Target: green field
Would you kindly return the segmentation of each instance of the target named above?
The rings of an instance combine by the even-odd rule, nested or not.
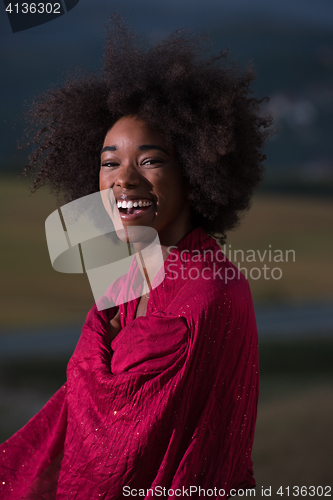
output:
[[[229,234],[226,247],[227,255],[235,250],[242,250],[245,258],[249,249],[256,252],[256,262],[240,262],[241,252],[237,253],[235,263],[244,268],[258,268],[261,272],[264,265],[271,269],[279,267],[282,273],[281,279],[274,280],[269,273],[257,279],[258,271],[253,274],[253,279],[248,275],[255,302],[328,300],[333,298],[333,290],[331,278],[333,271],[332,251],[333,245],[333,201],[325,199],[269,195],[255,197],[251,210],[245,216],[240,227]],[[2,298],[0,316],[0,324],[7,327],[73,323],[82,322],[93,303],[93,298],[86,275],[58,273],[52,269],[46,244],[44,224],[47,217],[56,207],[55,200],[46,187],[31,196],[29,192],[29,183],[25,180],[1,176],[0,181],[1,226],[4,237],[0,249]],[[284,260],[287,250],[295,250],[295,262],[269,262],[268,249],[275,255],[274,251],[280,251]],[[267,255],[263,262],[259,261],[266,249]]]
[[[32,196],[29,192],[29,183],[21,179],[2,177],[0,181],[1,227],[5,237],[0,248],[1,268],[2,279],[1,284],[2,299],[0,317],[0,324],[6,327],[58,324],[82,322],[93,303],[93,298],[86,275],[64,274],[54,271],[49,258],[45,234],[45,220],[56,208],[54,196],[50,195],[47,188],[42,189]]]

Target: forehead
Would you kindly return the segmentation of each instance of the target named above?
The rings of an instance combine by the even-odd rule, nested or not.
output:
[[[104,145],[111,145],[124,143],[133,143],[137,145],[148,144],[158,144],[166,147],[166,142],[163,135],[158,130],[154,129],[145,121],[136,117],[122,117],[111,127],[105,136]]]

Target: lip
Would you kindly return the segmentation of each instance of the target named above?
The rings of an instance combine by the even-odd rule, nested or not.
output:
[[[127,194],[121,193],[123,194],[115,195],[114,193],[114,197],[117,204],[118,201],[144,200],[152,202],[152,204],[144,210],[131,214],[123,213],[117,208],[119,214],[122,221],[130,222],[139,220],[147,215],[150,216],[154,214],[156,205],[155,200],[151,196],[143,195],[138,194],[140,193],[131,194]]]
[[[138,194],[133,195],[129,195],[121,194],[123,195],[115,196],[115,198],[116,202],[121,200],[125,201],[136,200],[143,200],[152,201],[154,204],[154,200],[150,197],[145,196],[141,196]]]
[[[138,213],[128,214],[121,213],[119,210],[119,212],[120,216],[123,221],[136,221],[136,220],[146,216],[147,214],[151,214],[152,210],[153,212],[155,208],[154,203],[153,203],[143,211]],[[148,199],[146,198],[139,198],[142,199]],[[139,199],[137,198],[131,198],[134,199]],[[125,198],[120,198],[123,199]]]

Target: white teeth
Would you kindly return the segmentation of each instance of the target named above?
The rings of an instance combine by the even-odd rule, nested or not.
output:
[[[120,208],[126,209],[128,208],[147,207],[151,205],[152,205],[152,201],[144,200],[133,201],[131,200],[127,202],[124,200],[125,201],[118,200],[117,203],[117,207]]]

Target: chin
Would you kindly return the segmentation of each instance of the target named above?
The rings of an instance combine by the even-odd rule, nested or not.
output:
[[[129,244],[133,244],[135,247],[135,249],[142,249],[152,244],[159,244],[159,239],[157,231],[153,228],[148,226],[130,225],[123,225],[125,227],[116,229],[116,234],[120,241]]]

